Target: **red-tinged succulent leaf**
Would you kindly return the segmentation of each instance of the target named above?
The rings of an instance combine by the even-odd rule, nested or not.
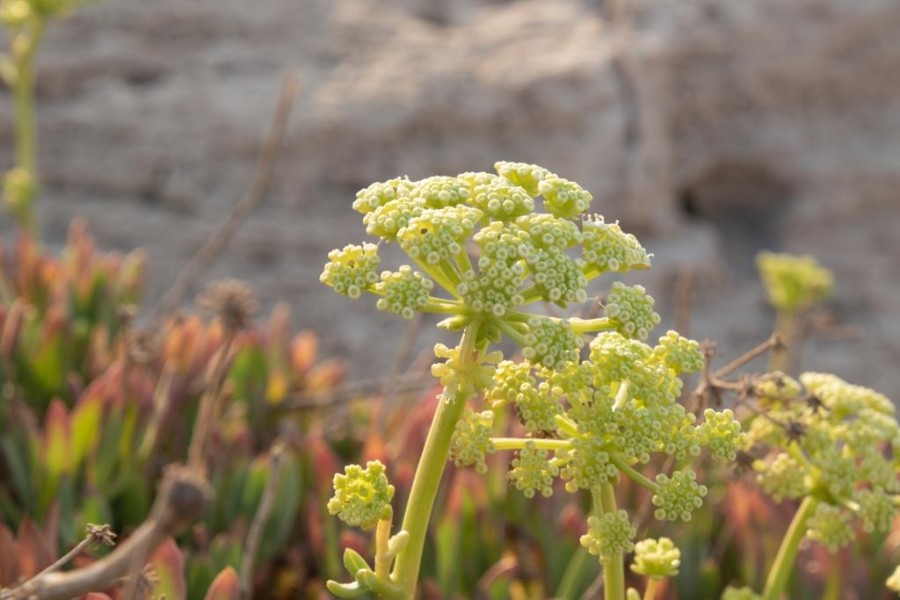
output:
[[[321,433],[310,433],[307,439],[308,449],[311,464],[318,489],[331,493],[332,483],[334,475],[340,468],[340,464],[334,452],[322,436]]]
[[[326,552],[327,544],[326,540],[333,535],[336,526],[335,519],[328,513],[324,505],[312,507],[303,514],[305,525],[305,540],[304,549],[314,555],[320,552]],[[321,557],[325,554],[319,554]]]
[[[18,548],[11,531],[2,523],[0,523],[0,587],[8,587],[15,583],[19,578]]]
[[[352,549],[362,555],[364,555],[370,551],[370,542],[368,538],[360,532],[356,530],[345,529],[340,532],[340,547]]]
[[[236,572],[233,568],[229,566],[219,573],[210,586],[204,600],[239,600],[240,592],[239,580]]]
[[[7,312],[0,335],[0,357],[7,361],[12,360],[27,312],[32,311],[26,301],[22,298],[16,298],[10,306]]]
[[[45,540],[50,544],[51,548],[55,546],[55,541],[59,539],[60,513],[61,511],[59,502],[53,502],[50,506],[43,520],[42,532]]]
[[[69,415],[64,403],[58,398],[54,398],[51,402],[46,415],[43,434],[42,455],[43,462],[51,478],[55,479],[70,471],[72,466],[71,443],[71,425]]]
[[[169,537],[159,545],[150,558],[149,563],[154,568],[157,578],[157,582],[154,588],[153,597],[164,597],[168,600],[183,600],[186,596],[186,583],[184,573],[184,556],[173,539]]]
[[[270,361],[278,363],[283,360],[288,348],[288,336],[291,329],[291,318],[289,306],[283,302],[279,302],[274,307],[268,321],[266,329],[267,354]]]
[[[372,427],[366,437],[363,448],[361,461],[366,462],[376,460],[389,465],[390,461],[388,457],[387,445],[378,428]],[[374,408],[371,414],[380,414],[384,406],[383,402],[379,402]]]
[[[55,559],[55,554],[50,543],[30,518],[26,516],[22,521],[16,536],[17,540],[19,574],[25,578],[30,578],[51,564]]]
[[[180,373],[187,373],[190,369],[193,350],[202,331],[202,322],[195,316],[177,317],[170,320],[165,330],[164,341],[164,355],[168,361],[172,362]]]

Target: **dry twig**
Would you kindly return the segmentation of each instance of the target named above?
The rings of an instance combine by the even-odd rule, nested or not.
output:
[[[134,531],[130,537],[107,556],[86,567],[66,572],[46,570],[16,587],[0,591],[0,600],[63,600],[81,596],[90,592],[111,588],[120,578],[129,575],[135,556],[147,556],[166,538],[176,533],[197,520],[204,514],[211,500],[212,490],[204,477],[195,470],[179,465],[172,465],[165,471],[157,498],[147,519]]]
[[[278,155],[281,148],[288,121],[299,86],[299,80],[296,74],[289,74],[285,78],[271,127],[261,153],[254,181],[245,195],[235,206],[226,219],[205,242],[188,262],[160,301],[151,312],[148,321],[154,323],[164,316],[170,313],[180,304],[192,286],[217,257],[249,215],[263,200],[270,185]]]
[[[248,600],[252,597],[253,581],[253,571],[264,529],[273,508],[279,485],[281,466],[284,454],[284,444],[277,440],[271,448],[269,455],[269,475],[261,498],[246,538],[243,557],[240,568],[240,597],[244,600]]]

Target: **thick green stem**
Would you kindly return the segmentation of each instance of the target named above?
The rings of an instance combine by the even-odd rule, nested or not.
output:
[[[409,542],[397,556],[391,579],[401,588],[405,599],[414,597],[427,530],[438,489],[448,459],[452,434],[466,404],[465,381],[460,381],[455,390],[440,401],[425,443],[413,482],[401,529],[409,533]],[[475,344],[480,322],[475,321],[465,328],[460,346],[460,371],[464,372],[473,367],[478,359]]]
[[[633,468],[625,462],[622,458],[615,454],[610,454],[610,462],[621,472],[637,483],[649,490],[655,493],[659,493],[659,485],[645,476],[641,473]]]
[[[784,345],[774,348],[770,355],[769,364],[769,371],[778,371],[789,373],[792,367],[792,357],[794,354],[793,348],[797,341],[796,330],[797,315],[796,310],[782,310],[777,311],[775,331],[780,335]]]
[[[601,560],[604,582],[604,600],[624,600],[626,592],[624,570],[624,558],[622,552],[617,552]],[[595,513],[599,516],[617,511],[617,505],[613,486],[609,483],[604,483],[598,488],[592,491]]]
[[[581,334],[592,333],[602,331],[606,331],[614,329],[614,326],[610,319],[603,317],[602,318],[588,319],[573,318],[568,320],[573,330],[577,334]]]
[[[800,543],[806,533],[808,520],[813,514],[819,502],[811,496],[806,496],[796,513],[770,570],[763,596],[764,600],[779,600],[795,565],[796,558]]]

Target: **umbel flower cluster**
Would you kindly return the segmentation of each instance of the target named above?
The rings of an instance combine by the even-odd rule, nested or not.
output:
[[[755,386],[765,412],[751,422],[746,442],[747,448],[765,452],[765,458],[754,460],[753,465],[762,488],[776,500],[809,498],[805,532],[808,537],[821,543],[832,552],[855,540],[857,524],[866,532],[889,532],[897,511],[895,500],[900,489],[897,473],[900,462],[900,433],[893,403],[878,392],[848,383],[831,374],[803,373],[798,381],[780,374],[771,376]]]
[[[463,332],[462,342],[455,349],[438,344],[433,374],[442,381],[445,407],[438,410],[431,432],[450,441],[438,465],[427,465],[432,456],[423,456],[419,471],[438,468],[447,460],[485,472],[485,455],[498,450],[515,450],[508,477],[512,485],[527,496],[552,494],[554,480],[561,479],[570,493],[585,490],[594,495],[596,508],[581,543],[602,560],[622,560],[622,553],[634,549],[635,532],[629,513],[616,507],[613,486],[623,474],[652,490],[656,517],[661,520],[689,520],[707,493],[688,463],[706,447],[717,460],[731,461],[745,440],[732,412],[707,410],[700,421],[677,402],[682,390],[681,375],[700,370],[705,361],[697,343],[670,331],[653,346],[644,343],[660,319],[643,286],[612,282],[603,304],[604,315],[591,319],[551,317],[528,309],[530,305],[553,304],[561,308],[588,300],[588,282],[602,275],[649,268],[651,256],[633,236],[600,216],[587,214],[592,196],[578,185],[535,165],[499,162],[495,173],[464,173],[456,177],[439,176],[417,181],[400,178],[374,184],[358,192],[353,208],[362,214],[367,233],[403,249],[411,261],[395,270],[381,270],[378,244],[349,245],[331,252],[320,281],[352,299],[369,293],[377,298],[377,308],[410,318],[417,312],[444,314],[440,327]],[[507,408],[516,412],[526,432],[522,438],[494,438],[494,415]],[[650,479],[636,469],[656,457],[672,457],[678,468]],[[488,347],[504,338],[518,344],[524,361],[510,361]],[[328,507],[334,514],[361,514],[359,507],[346,511],[341,500],[348,481],[336,478],[338,493]],[[403,528],[419,528],[417,486],[415,481]],[[395,571],[380,578],[381,586],[406,586],[403,553]],[[421,551],[420,534],[411,530],[407,552]],[[334,592],[349,596],[357,589],[332,587]],[[585,334],[596,335],[585,345]]]

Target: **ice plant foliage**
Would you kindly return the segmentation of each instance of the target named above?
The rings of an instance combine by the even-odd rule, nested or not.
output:
[[[508,481],[527,496],[553,494],[554,481],[561,478],[568,492],[587,491],[595,503],[581,543],[604,564],[607,598],[625,598],[623,556],[634,549],[636,532],[629,511],[617,507],[614,487],[623,475],[652,490],[658,520],[689,520],[707,493],[688,463],[706,447],[717,460],[731,460],[746,440],[732,412],[707,410],[699,421],[677,401],[682,391],[681,375],[699,370],[705,361],[697,343],[670,331],[653,347],[645,342],[660,319],[645,288],[612,282],[600,318],[587,319],[547,316],[534,309],[547,302],[562,308],[588,300],[588,282],[602,275],[649,268],[651,256],[634,236],[600,216],[588,214],[592,198],[582,187],[535,165],[499,161],[495,173],[464,173],[456,177],[438,176],[415,182],[403,177],[373,184],[359,192],[352,207],[362,214],[366,231],[384,243],[397,243],[411,261],[395,270],[380,271],[379,244],[363,243],[332,251],[320,281],[352,299],[372,293],[378,308],[410,318],[417,312],[443,314],[442,328],[463,333],[458,347],[437,346],[433,372],[444,388],[397,536],[391,537],[390,486],[382,465],[352,466],[335,478],[335,494],[327,508],[350,524],[376,528],[375,568],[350,549],[344,558],[354,582],[328,585],[337,596],[354,597],[370,592],[389,598],[413,598],[431,508],[447,460],[485,472],[488,453],[513,450]],[[654,579],[677,572],[678,553],[667,540],[643,545],[637,569]],[[515,412],[527,432],[523,438],[491,437],[495,414],[504,409]],[[678,468],[651,479],[639,472],[642,464],[673,458]],[[509,360],[489,347],[505,338],[519,346],[523,361]],[[586,335],[595,335],[584,348]]]

